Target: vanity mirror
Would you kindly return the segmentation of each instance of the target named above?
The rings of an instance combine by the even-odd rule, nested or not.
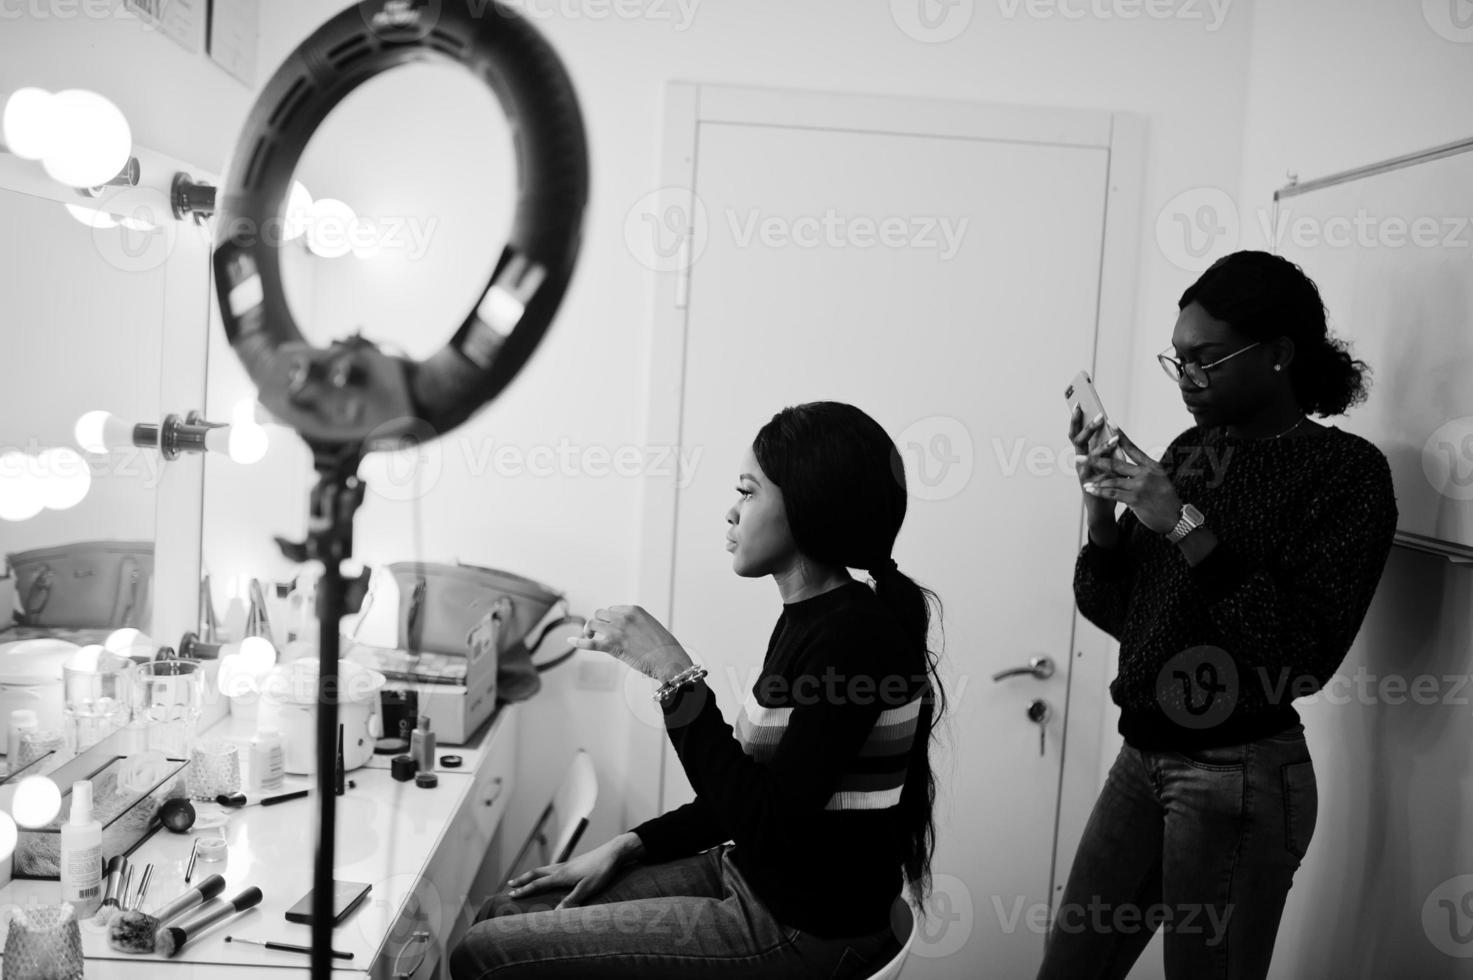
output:
[[[137,423],[156,425],[203,407],[209,285],[207,228],[174,216],[168,191],[175,175],[184,171],[205,182],[212,178],[180,161],[135,145],[137,186],[106,188],[96,198],[55,182],[37,162],[0,151],[0,332],[9,369],[0,392],[0,554],[27,556],[37,574],[0,580],[0,643],[47,636],[92,643],[103,639],[119,621],[139,627],[170,644],[197,620],[198,545],[202,467],[195,453],[167,462],[158,449],[135,446],[127,439],[102,453],[79,445],[78,420],[89,411],[110,412],[126,430]],[[36,613],[16,620],[17,607]]]

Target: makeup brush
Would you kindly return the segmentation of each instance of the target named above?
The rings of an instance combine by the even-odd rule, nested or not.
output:
[[[121,911],[119,899],[119,887],[124,872],[128,864],[127,858],[119,854],[109,859],[107,866],[106,883],[103,900],[95,916],[93,921],[104,926],[110,923],[115,913]]]
[[[176,955],[190,939],[227,917],[254,907],[262,900],[262,893],[258,887],[253,886],[241,892],[228,902],[216,898],[179,924],[160,928],[155,938],[157,951],[168,958]]]
[[[132,901],[130,908],[132,910],[139,910],[141,907],[147,892],[154,866],[150,863],[145,865],[137,892]]]
[[[156,947],[156,933],[170,920],[221,894],[227,884],[220,874],[212,874],[159,909],[152,915],[136,909],[115,914],[109,924],[108,941],[111,947],[121,952],[145,954],[154,952]]]

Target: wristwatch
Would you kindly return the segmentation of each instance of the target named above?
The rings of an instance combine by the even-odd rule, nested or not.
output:
[[[1205,518],[1203,514],[1190,504],[1184,504],[1181,508],[1177,523],[1166,535],[1166,540],[1172,544],[1177,544],[1193,531],[1205,524]]]

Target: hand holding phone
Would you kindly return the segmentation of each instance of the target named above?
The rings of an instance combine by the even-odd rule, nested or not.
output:
[[[1098,450],[1101,444],[1116,435],[1119,431],[1111,421],[1087,371],[1080,371],[1065,390],[1065,397],[1072,413],[1076,408],[1082,413],[1082,425],[1087,428],[1098,417],[1101,421],[1096,431],[1091,434],[1088,445],[1091,452]],[[1112,455],[1123,461],[1129,461],[1129,457],[1122,448],[1117,445]]]

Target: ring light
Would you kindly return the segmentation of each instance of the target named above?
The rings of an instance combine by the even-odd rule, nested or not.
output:
[[[426,422],[442,436],[503,390],[529,358],[554,316],[574,268],[589,188],[585,132],[572,84],[554,50],[525,19],[493,0],[425,3],[421,0],[371,0],[342,11],[301,43],[266,85],[246,121],[218,207],[214,265],[219,303],[228,339],[259,390],[261,403],[316,448],[397,448]],[[511,124],[519,169],[518,200],[510,236],[477,304],[444,347],[422,362],[382,353],[372,342],[356,336],[321,349],[305,342],[286,302],[277,250],[284,241],[282,211],[295,169],[312,135],[334,107],[361,84],[393,67],[422,60],[461,64],[493,89]]]

